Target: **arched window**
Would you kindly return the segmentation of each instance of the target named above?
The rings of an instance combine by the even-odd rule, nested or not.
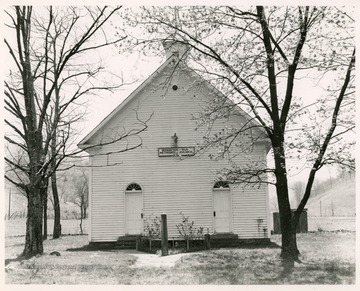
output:
[[[229,189],[230,187],[228,182],[226,181],[217,181],[214,185],[213,189]]]
[[[142,189],[140,185],[136,183],[132,183],[128,185],[126,189],[126,191],[141,191]]]

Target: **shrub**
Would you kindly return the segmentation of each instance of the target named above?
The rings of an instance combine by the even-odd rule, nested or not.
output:
[[[150,216],[144,219],[144,235],[151,238],[160,238],[161,232],[161,219],[157,216],[153,217],[151,214]]]
[[[322,229],[319,225],[317,231],[319,232],[323,232],[324,231],[323,228]]]
[[[186,217],[181,211],[180,214],[182,218],[182,219],[181,223],[177,224],[176,226],[180,235],[186,239],[190,239],[196,236],[203,236],[203,227],[199,227],[199,228],[194,227],[194,221],[189,222],[189,216]]]

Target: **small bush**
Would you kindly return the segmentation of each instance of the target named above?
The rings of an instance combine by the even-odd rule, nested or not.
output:
[[[150,216],[144,219],[144,235],[151,238],[160,238],[161,234],[161,219],[157,216],[153,217],[151,214]]]
[[[323,232],[324,231],[323,228],[322,229],[319,225],[317,231],[319,232]]]
[[[203,236],[203,227],[199,227],[199,228],[194,227],[194,221],[189,222],[189,216],[186,217],[181,211],[180,213],[182,219],[181,223],[177,224],[176,226],[180,235],[184,238],[186,239],[190,239],[197,236]]]

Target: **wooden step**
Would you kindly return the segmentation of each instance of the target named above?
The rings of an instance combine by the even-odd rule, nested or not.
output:
[[[210,234],[211,239],[217,240],[218,239],[238,239],[238,235],[237,234],[229,233],[216,233],[211,235]]]
[[[239,245],[239,242],[238,235],[231,233],[217,233],[210,236],[210,241],[211,247],[235,247]]]
[[[121,236],[123,237],[118,237],[118,239],[114,247],[116,248],[114,249],[135,249],[136,247],[136,242],[137,236]]]

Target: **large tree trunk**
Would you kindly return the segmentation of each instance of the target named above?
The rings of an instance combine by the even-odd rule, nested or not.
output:
[[[22,254],[23,257],[28,258],[43,253],[43,239],[42,235],[43,217],[42,218],[43,210],[43,205],[42,200],[41,189],[38,185],[38,187],[32,187],[28,192],[28,213],[26,225],[26,232],[25,245],[24,250]]]
[[[54,206],[54,222],[53,235],[53,239],[56,239],[60,237],[61,235],[61,227],[60,204],[58,192],[57,187],[56,173],[54,172],[51,177],[51,183],[53,196]]]
[[[288,186],[285,155],[282,141],[281,137],[275,140],[274,145],[274,149],[275,168],[276,184],[276,188],[279,210],[281,232],[282,234],[282,239],[281,258],[288,260],[298,260],[299,252],[297,247],[296,236],[296,228],[292,218],[291,208],[289,199]]]
[[[280,219],[280,225],[281,227],[282,239],[281,258],[285,259],[294,260],[298,260],[299,252],[297,247],[296,236],[296,229],[293,223],[292,214],[288,197],[288,189],[280,186],[277,190],[279,194],[278,195],[278,200]]]
[[[28,213],[26,225],[26,231],[25,246],[22,255],[25,257],[29,257],[43,253],[43,239],[42,235],[43,219],[43,211],[42,188],[44,180],[44,174],[42,166],[44,161],[42,128],[44,115],[37,115],[36,104],[36,97],[34,87],[34,77],[32,73],[30,51],[31,44],[29,43],[31,28],[31,24],[32,6],[28,7],[15,7],[17,16],[15,26],[17,33],[18,52],[20,56],[22,69],[21,73],[25,111],[24,126],[27,151],[29,158],[28,170],[29,180],[29,184],[25,186],[28,200]],[[39,117],[39,123],[37,119]]]
[[[282,233],[282,239],[281,258],[282,258],[286,260],[290,260],[297,261],[300,253],[297,247],[296,232],[296,230],[293,225],[292,220],[291,209],[289,212],[288,209],[283,209],[283,213],[282,217],[280,214],[280,221]]]

